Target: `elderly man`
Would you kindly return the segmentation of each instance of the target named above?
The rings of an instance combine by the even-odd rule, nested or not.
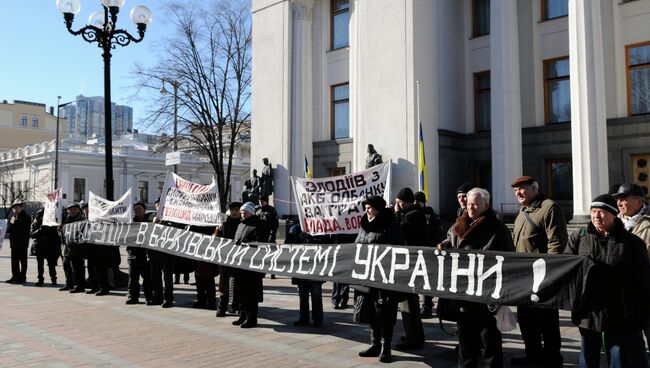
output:
[[[11,261],[11,267],[12,277],[5,282],[10,283],[22,284],[26,282],[26,276],[30,230],[31,220],[24,210],[22,201],[16,199],[10,209],[14,212],[8,221],[8,227],[7,231],[10,235]]]
[[[623,222],[625,228],[633,234],[639,236],[644,242],[650,253],[650,212],[644,200],[644,194],[642,189],[637,185],[629,183],[624,183],[618,187],[617,191],[613,195],[617,201],[617,205],[620,212],[618,216]],[[645,327],[644,332],[649,349],[650,347],[650,324]]]
[[[540,191],[538,184],[532,176],[522,176],[513,181],[511,185],[521,208],[514,224],[514,241],[517,252],[526,253],[538,253],[559,254],[563,252],[568,239],[568,235],[564,216],[559,206],[553,201],[545,197]],[[562,366],[561,341],[558,310],[519,306],[517,310],[517,316],[525,346],[525,356],[513,358],[510,362],[515,366],[521,366],[538,365],[542,363],[546,366]]]
[[[442,249],[449,247],[457,249],[476,250],[515,251],[510,231],[490,207],[490,195],[487,190],[480,188],[473,188],[467,194],[467,209],[456,221],[449,233],[449,237],[438,246]],[[459,340],[458,367],[503,367],[502,334],[497,327],[495,318],[487,305],[473,302],[462,301],[457,323]]]
[[[622,221],[617,217],[618,211],[616,200],[608,193],[595,197],[590,206],[591,221],[585,231],[576,231],[571,235],[565,253],[590,257],[596,263],[587,282],[583,303],[572,312],[572,322],[578,325],[581,337],[580,367],[600,367],[600,346],[604,343],[609,367],[648,367],[648,361],[645,355],[641,333],[642,329],[646,327],[650,308],[648,301],[650,296],[650,262],[644,242],[639,238],[626,230]]]

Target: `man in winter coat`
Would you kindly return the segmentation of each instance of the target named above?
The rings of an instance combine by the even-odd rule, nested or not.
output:
[[[424,211],[430,244],[433,246],[437,245],[440,241],[444,240],[444,235],[439,217],[433,208],[426,205],[427,200],[426,195],[424,192],[419,191],[414,194],[416,203]],[[422,318],[432,318],[432,312],[434,305],[432,296],[424,296],[422,308],[420,313]]]
[[[7,231],[10,235],[11,261],[11,265],[12,277],[5,282],[20,284],[26,282],[27,256],[29,244],[31,219],[23,209],[23,203],[19,200],[15,200],[11,207],[13,214],[9,219]]]
[[[514,241],[517,252],[526,253],[536,253],[559,254],[563,253],[568,237],[565,218],[559,206],[553,201],[545,197],[540,191],[539,186],[533,177],[527,176],[522,176],[513,181],[511,185],[521,208],[514,222]],[[514,366],[523,366],[542,365],[552,367],[562,367],[563,358],[560,352],[561,348],[561,339],[559,323],[559,313],[557,309],[536,308],[525,306],[517,306],[517,316],[525,346],[525,356],[513,358],[511,361]]]
[[[57,278],[56,267],[58,258],[60,255],[60,240],[56,226],[42,226],[44,210],[40,209],[37,213],[34,220],[31,225],[30,235],[34,240],[33,246],[36,251],[38,277],[38,281],[35,286],[44,286],[44,265],[46,259],[47,261],[50,277],[53,286],[57,286]]]
[[[269,198],[268,195],[261,195],[259,198],[259,206],[256,211],[256,216],[260,218],[264,222],[269,234],[268,239],[261,239],[258,241],[267,241],[273,243],[276,241],[276,235],[279,224],[278,216],[275,208],[268,203]]]
[[[85,292],[85,268],[84,259],[82,255],[82,245],[78,244],[68,244],[65,240],[61,233],[61,227],[59,230],[62,242],[61,252],[63,261],[63,266],[66,279],[65,286],[58,290],[63,291],[67,290],[71,293],[80,293]],[[77,203],[72,203],[67,207],[68,213],[67,217],[62,222],[63,225],[71,223],[86,220],[82,214],[80,205]]]
[[[234,274],[234,269],[231,267],[220,265],[219,268],[219,303],[217,308],[216,317],[225,317],[227,312],[230,295],[230,282]],[[229,239],[234,239],[238,227],[241,222],[241,214],[240,209],[243,203],[239,202],[231,202],[229,205],[229,213],[225,221],[217,231],[217,236]]]
[[[147,259],[149,263],[150,275],[152,294],[152,300],[154,305],[161,304],[163,308],[168,308],[173,306],[173,298],[174,285],[173,281],[175,260],[175,256],[157,250],[147,249]],[[159,223],[166,226],[181,228],[180,224],[173,223],[169,221],[161,221],[155,214],[151,220],[154,223]],[[156,210],[159,210],[160,200],[159,197],[154,203]]]
[[[258,305],[263,299],[263,285],[262,280],[265,274],[257,272],[241,269],[236,269],[235,272],[234,304],[240,312],[240,316],[238,320],[234,321],[232,325],[238,325],[242,328],[251,328],[257,326]],[[268,232],[264,222],[255,215],[255,207],[252,202],[248,202],[241,206],[242,220],[237,229],[234,240],[238,244],[255,242],[268,239]]]
[[[394,324],[396,323],[398,302],[402,300],[402,294],[375,288],[369,288],[367,292],[356,291],[355,312],[353,318],[355,322],[368,323],[370,328],[370,347],[358,354],[362,357],[379,357],[380,362],[388,363],[392,361],[391,350],[391,344]],[[386,208],[386,201],[381,196],[369,196],[362,204],[366,212],[361,221],[361,226],[355,244],[397,244],[401,243],[399,228],[395,220],[394,214],[390,208]]]
[[[408,246],[432,246],[429,239],[425,213],[421,207],[415,203],[415,197],[413,192],[410,188],[404,187],[398,192],[394,208],[402,239],[404,244]],[[405,341],[396,345],[398,350],[419,349],[424,343],[424,331],[420,313],[419,296],[416,294],[409,294],[405,302],[405,308],[401,308],[405,335]]]
[[[142,284],[147,305],[160,305],[160,303],[154,303],[150,279],[150,269],[145,248],[127,246],[127,256],[129,276],[127,291],[127,299],[125,304],[138,304],[140,292],[140,277],[142,277]],[[134,206],[134,215],[133,222],[150,222],[150,220],[146,215],[146,205],[142,202],[137,202]]]
[[[490,207],[490,196],[487,190],[480,188],[474,188],[467,193],[467,210],[458,218],[448,233],[449,237],[439,245],[439,249],[450,248],[472,250],[515,251],[510,232],[503,222],[498,219],[496,214]],[[462,301],[457,321],[459,345],[458,360],[458,367],[503,367],[502,335],[497,327],[495,317],[485,304],[466,301]]]
[[[590,205],[591,220],[586,230],[579,230],[571,235],[565,253],[590,257],[595,263],[588,279],[582,304],[572,310],[572,320],[579,328],[581,338],[580,367],[594,368],[600,366],[600,350],[603,343],[610,367],[623,367],[648,368],[648,362],[642,340],[642,330],[647,326],[650,309],[650,263],[645,243],[638,237],[627,231],[622,221],[617,217],[618,211],[616,200],[608,193],[595,198]]]
[[[643,191],[637,184],[625,183],[618,187],[616,193],[612,195],[617,201],[617,205],[620,212],[618,216],[624,224],[625,228],[633,234],[641,238],[645,243],[650,254],[650,210],[646,204]],[[650,322],[644,329],[644,333],[647,341],[647,345],[650,349]]]

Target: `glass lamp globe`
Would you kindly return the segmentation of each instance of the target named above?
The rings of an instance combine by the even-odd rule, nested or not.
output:
[[[103,11],[95,11],[89,16],[88,21],[88,25],[96,27],[102,29],[104,26],[104,22],[105,18],[104,13]]]
[[[151,22],[152,18],[152,13],[147,7],[142,5],[138,5],[131,10],[130,15],[132,21],[136,24],[142,24],[147,25]]]
[[[56,3],[57,9],[62,13],[78,14],[80,10],[80,0],[57,0]]]
[[[126,0],[102,0],[102,4],[107,7],[117,7],[119,8],[123,6],[125,1]]]

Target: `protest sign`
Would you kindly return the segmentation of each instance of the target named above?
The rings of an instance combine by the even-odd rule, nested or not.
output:
[[[91,190],[89,193],[89,221],[111,222],[131,223],[133,219],[133,205],[132,200],[131,189],[130,187],[122,197],[115,201],[111,201],[96,195]]]
[[[63,233],[68,243],[83,243],[91,248],[94,244],[139,247],[158,251],[190,259],[259,272],[312,280],[356,284],[402,292],[420,294],[481,303],[509,305],[532,305],[571,310],[585,290],[585,278],[593,263],[588,257],[577,256],[485,251],[471,251],[451,249],[443,251],[427,247],[369,244],[295,244],[255,243],[238,245],[231,240],[154,223],[135,223],[131,224],[76,222],[64,226]]]
[[[174,173],[168,172],[162,192],[158,212],[158,218],[164,221],[200,226],[216,226],[222,224],[222,219],[219,194],[217,186],[213,178],[211,184],[207,185],[198,184],[184,179]]]
[[[315,179],[309,179],[292,177],[292,181],[297,205],[298,213],[302,231],[312,235],[347,234],[358,233],[361,220],[365,212],[361,203],[369,195],[382,195],[388,204],[390,200],[390,161],[360,172],[341,176]]]
[[[45,194],[45,201],[44,208],[43,221],[42,225],[47,226],[56,226],[61,225],[63,205],[62,200],[62,190],[61,188]]]

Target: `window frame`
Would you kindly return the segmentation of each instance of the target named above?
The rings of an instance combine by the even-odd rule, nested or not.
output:
[[[650,62],[648,63],[632,66],[630,66],[629,56],[630,52],[630,49],[640,47],[646,46],[650,46],[650,40],[647,41],[631,44],[625,46],[626,75],[627,103],[628,117],[646,115],[650,114],[650,111],[642,113],[633,113],[632,109],[631,88],[631,71],[637,69],[641,69],[650,68]]]
[[[149,203],[149,180],[138,180],[138,200],[147,203]],[[143,194],[147,194],[146,195],[146,198],[142,198],[145,197]]]
[[[479,92],[483,93],[487,92],[490,93],[490,100],[491,98],[491,70],[485,70],[473,73],[473,86],[474,108],[474,132],[482,132],[491,131],[491,118],[490,121],[490,129],[479,129],[479,113],[478,109],[479,103],[478,104],[479,99],[478,98]],[[485,75],[488,75],[490,79],[490,89],[478,89],[478,78]]]
[[[568,17],[568,10],[566,15],[563,15],[550,18],[547,13],[547,2],[553,0],[542,0],[540,1],[541,5],[541,20],[542,22],[547,21]]]
[[[568,55],[544,60],[543,61],[542,69],[543,75],[543,83],[544,91],[543,89],[544,105],[544,121],[545,125],[550,125],[571,123],[571,118],[567,121],[557,122],[553,122],[555,123],[549,121],[549,109],[548,111],[550,105],[548,99],[548,82],[556,82],[564,80],[570,80],[571,75],[569,70],[568,76],[564,77],[555,77],[551,79],[548,79],[547,72],[547,66],[548,64],[562,60],[570,60]]]
[[[335,105],[343,103],[347,103],[349,107],[350,98],[349,97],[349,82],[345,82],[343,83],[335,84],[330,86],[330,132],[331,140],[347,139],[350,138],[350,132],[349,128],[350,118],[348,114],[348,137],[335,138]],[[334,92],[335,88],[343,86],[348,85],[348,95],[347,99],[341,100],[334,100],[335,93]]]
[[[572,160],[569,156],[568,158],[557,158],[545,159],[546,183],[546,193],[547,197],[556,200],[568,200],[565,198],[556,198],[553,192],[552,167],[553,164],[562,163],[568,163],[572,166]],[[573,193],[573,188],[571,190]]]
[[[77,177],[73,178],[73,202],[79,202],[84,199],[86,190],[86,178],[80,178]],[[79,198],[78,200],[76,196],[77,192],[77,187],[76,183],[78,179],[81,182],[83,182],[83,186],[80,195],[79,193]]]
[[[39,124],[39,118],[36,116],[32,116],[32,122],[31,127],[33,128],[37,128]]]
[[[472,37],[475,38],[490,35],[491,31],[491,26],[492,25],[488,24],[488,29],[487,33],[479,33],[478,28],[477,4],[477,1],[482,1],[480,0],[472,0]],[[491,0],[486,0],[490,2],[488,5],[489,10],[491,11]],[[489,21],[489,16],[488,18],[488,23]]]
[[[28,124],[28,122],[27,115],[21,115],[20,118],[19,125],[21,126],[25,126],[25,128]]]
[[[348,44],[337,48],[334,47],[334,20],[335,16],[346,13],[348,13],[348,20],[349,20],[350,6],[350,1],[348,0],[348,6],[345,10],[340,10],[334,11],[334,2],[337,0],[330,0],[330,51],[343,49],[349,46],[349,22],[348,23]]]

